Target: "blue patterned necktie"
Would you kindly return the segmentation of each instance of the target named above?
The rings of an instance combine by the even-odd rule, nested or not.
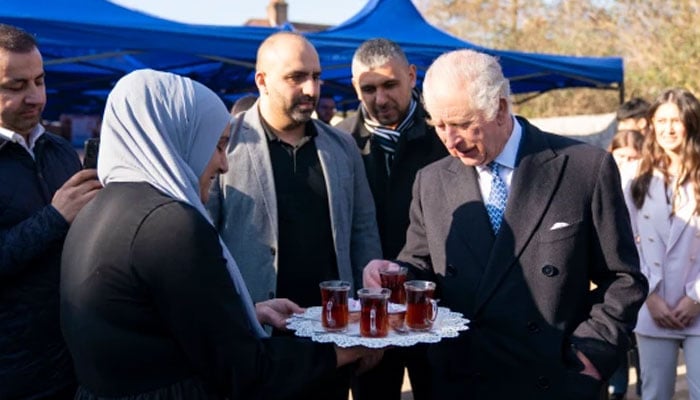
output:
[[[506,185],[502,178],[500,177],[499,172],[501,165],[494,161],[493,161],[487,165],[487,166],[492,178],[491,184],[491,188],[488,199],[485,205],[487,210],[488,214],[494,233],[497,234],[501,225],[507,202],[507,190]]]

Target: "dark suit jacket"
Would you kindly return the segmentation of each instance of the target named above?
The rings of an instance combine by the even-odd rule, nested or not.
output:
[[[605,378],[612,374],[621,356],[628,348],[627,329],[635,323],[638,310],[647,295],[647,282],[641,273],[617,169],[611,156],[602,150],[570,139],[542,132],[523,119],[518,119],[523,131],[504,220],[498,235],[493,236],[480,191],[475,168],[466,166],[454,157],[441,160],[420,171],[415,182],[407,242],[398,259],[411,264],[416,276],[437,281],[441,305],[462,313],[471,320],[470,330],[456,339],[443,341],[431,348],[429,354],[434,374],[434,399],[595,399],[601,383],[577,372],[583,368],[574,355],[572,345],[584,352]],[[599,288],[590,291],[591,281]]]
[[[405,243],[406,231],[409,224],[408,214],[411,200],[411,191],[417,171],[427,165],[448,155],[447,151],[436,134],[434,128],[426,123],[426,116],[422,105],[418,104],[414,116],[414,124],[402,134],[398,143],[391,171],[387,171],[384,152],[364,125],[364,120],[360,111],[340,122],[336,127],[351,134],[355,140],[361,152],[368,180],[375,204],[377,220],[384,258],[395,258]]]

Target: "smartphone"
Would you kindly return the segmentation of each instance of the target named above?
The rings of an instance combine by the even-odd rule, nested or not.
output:
[[[99,150],[99,138],[90,138],[85,141],[84,148],[83,169],[92,169],[97,168],[97,161]]]

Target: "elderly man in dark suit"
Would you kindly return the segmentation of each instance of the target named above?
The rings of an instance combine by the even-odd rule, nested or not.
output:
[[[397,259],[409,266],[416,278],[436,281],[441,305],[462,313],[471,320],[471,329],[456,339],[444,341],[431,347],[428,354],[433,374],[433,397],[437,399],[597,399],[604,379],[610,376],[629,345],[626,330],[634,324],[638,310],[647,295],[648,286],[639,269],[639,263],[614,161],[608,153],[585,144],[544,132],[511,113],[510,88],[495,57],[469,50],[458,50],[439,57],[427,71],[424,86],[424,103],[439,136],[452,156],[420,170],[414,185],[407,241]],[[365,286],[377,286],[379,269],[395,267],[389,261],[377,260],[370,262],[364,272]]]

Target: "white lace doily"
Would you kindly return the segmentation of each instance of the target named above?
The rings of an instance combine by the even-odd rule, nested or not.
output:
[[[368,338],[360,336],[359,329],[359,322],[351,322],[345,332],[336,333],[332,332],[326,332],[323,328],[320,321],[321,307],[306,308],[305,313],[293,316],[287,320],[287,326],[290,330],[294,330],[296,335],[302,337],[310,337],[314,342],[333,343],[341,347],[363,346],[370,348],[381,348],[391,346],[409,347],[419,343],[437,343],[443,338],[457,337],[460,331],[467,330],[469,320],[464,318],[461,313],[453,312],[444,307],[439,307],[438,315],[431,330],[426,332],[417,332],[409,331],[400,333],[391,327],[387,337],[381,338]]]

